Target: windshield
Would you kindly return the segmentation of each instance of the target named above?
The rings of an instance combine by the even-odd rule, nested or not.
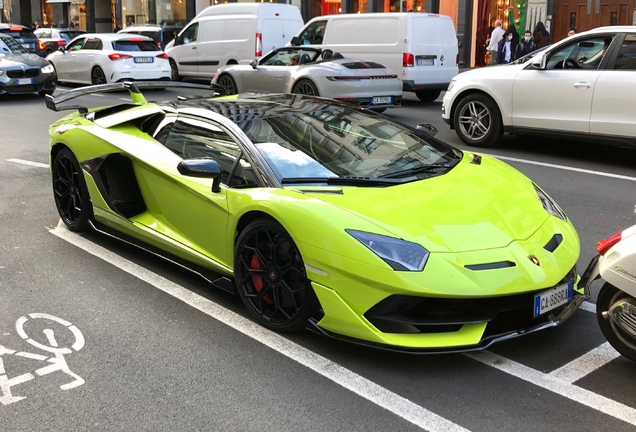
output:
[[[119,40],[112,43],[114,51],[143,52],[151,52],[158,51],[158,47],[156,45],[153,41],[147,41],[123,40]]]
[[[392,184],[428,177],[445,172],[461,158],[461,152],[383,117],[340,106],[328,106],[317,112],[289,112],[276,116],[252,119],[243,129],[274,171],[279,180],[293,180],[300,183],[305,179],[314,181],[329,178],[355,178],[359,180],[384,178],[393,179]]]
[[[0,38],[0,53],[9,54],[18,54],[29,53],[25,48],[12,38]]]

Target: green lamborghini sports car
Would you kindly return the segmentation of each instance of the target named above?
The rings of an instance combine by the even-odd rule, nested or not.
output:
[[[322,98],[286,94],[222,96],[207,87],[206,94],[157,103],[147,102],[139,89],[161,86],[179,88],[193,85],[181,83],[121,83],[81,88],[47,99],[48,108],[77,110],[50,126],[50,164],[55,202],[63,223],[72,231],[93,229],[138,245],[201,274],[218,287],[237,293],[255,321],[276,331],[294,331],[306,328],[328,336],[380,348],[409,352],[477,351],[497,342],[558,325],[572,314],[584,299],[575,265],[579,255],[579,238],[565,212],[539,187],[515,169],[494,158],[458,150],[425,132],[364,109]],[[81,95],[126,89],[131,93],[131,103],[91,109],[63,103]]]

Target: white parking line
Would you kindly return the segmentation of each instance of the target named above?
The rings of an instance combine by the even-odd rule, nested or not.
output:
[[[624,180],[632,181],[636,181],[636,177],[627,176],[598,171],[572,167],[561,165],[528,160],[510,157],[491,154],[487,154],[483,153],[485,155],[497,158],[501,160],[508,161],[516,162],[533,165],[541,166],[569,171],[600,176],[607,177]]]
[[[573,383],[598,369],[616,358],[620,357],[620,354],[607,342],[556,370],[552,371],[549,375],[557,378],[565,382]]]
[[[49,166],[50,165],[41,163],[18,159],[11,158],[6,160],[6,161],[25,165],[44,168],[49,168]]]
[[[62,239],[128,273],[236,330],[295,361],[356,394],[406,420],[413,424],[430,431],[466,431],[468,430],[359,375],[326,358],[319,355],[257,324],[146,269],[82,237],[67,230],[60,221],[57,227],[49,232]]]
[[[488,351],[479,353],[467,353],[466,356],[525,381],[548,390],[598,411],[636,426],[636,409],[630,407],[585,389],[578,387],[567,381],[545,373],[536,370]]]

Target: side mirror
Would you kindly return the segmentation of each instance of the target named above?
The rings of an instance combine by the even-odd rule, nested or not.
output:
[[[60,46],[58,49],[58,51],[62,52],[63,53],[67,52],[66,51],[66,48],[64,46]]]
[[[185,176],[205,178],[209,178],[213,179],[212,192],[220,192],[221,169],[218,163],[212,159],[187,159],[180,162],[177,167],[178,172]]]
[[[257,69],[258,63],[259,62],[255,59],[251,61],[250,64],[253,69]]]
[[[291,42],[290,42],[292,46],[299,46],[300,44],[299,38],[297,36],[293,36],[295,37],[292,37]]]
[[[547,66],[547,59],[545,55],[546,54],[541,54],[532,59],[532,63],[531,64],[532,68],[541,70],[545,70]]]
[[[431,135],[431,136],[435,136],[438,132],[437,128],[430,124],[418,124],[416,127],[417,130],[423,131]]]

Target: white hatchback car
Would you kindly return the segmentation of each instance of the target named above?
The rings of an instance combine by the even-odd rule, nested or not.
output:
[[[614,26],[599,28],[564,39],[526,61],[513,64],[481,68],[459,74],[452,80],[443,99],[442,117],[467,145],[486,147],[496,144],[504,132],[520,135],[550,136],[581,140],[590,140],[623,146],[636,147],[636,123],[634,117],[636,103],[636,26]]]
[[[171,70],[167,55],[158,47],[151,38],[132,34],[84,34],[75,38],[66,46],[46,57],[56,69],[58,81],[95,84],[102,84],[127,80],[170,80]]]

